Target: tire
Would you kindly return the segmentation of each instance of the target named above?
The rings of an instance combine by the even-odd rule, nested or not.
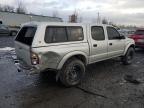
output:
[[[133,59],[134,57],[135,51],[133,47],[130,47],[125,55],[125,56],[122,57],[122,61],[124,65],[128,65],[132,64]]]
[[[16,36],[17,32],[15,31],[11,31],[10,36]]]
[[[77,85],[81,82],[85,74],[85,67],[84,63],[80,60],[75,58],[71,58],[73,59],[68,60],[64,65],[61,71],[60,76],[60,80],[63,85],[67,87],[69,87]]]

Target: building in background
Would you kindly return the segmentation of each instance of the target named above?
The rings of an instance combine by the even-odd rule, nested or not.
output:
[[[12,12],[0,12],[0,23],[3,23],[1,24],[7,25],[11,27],[20,27],[21,24],[26,23],[32,21],[37,21],[42,22],[40,21],[53,22],[62,22],[62,19],[57,17],[44,16],[40,15],[26,14],[20,14]]]

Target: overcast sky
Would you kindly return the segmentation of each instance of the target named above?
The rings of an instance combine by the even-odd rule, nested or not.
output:
[[[109,20],[117,24],[122,24],[143,26],[144,24],[144,0],[22,0],[24,3],[28,11],[36,14],[45,15],[51,16],[54,11],[57,10],[59,14],[59,16],[63,18],[65,21],[68,20],[68,16],[73,13],[75,9],[77,10],[79,14],[83,19],[84,22],[90,22],[94,21],[97,17],[97,13],[99,12],[101,17],[104,18],[104,17]],[[0,4],[7,4],[12,6],[16,6],[17,2],[16,1],[18,0],[0,0]]]

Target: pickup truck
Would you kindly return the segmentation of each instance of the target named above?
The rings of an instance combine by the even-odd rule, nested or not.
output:
[[[134,40],[121,35],[115,28],[109,25],[86,24],[74,23],[68,23],[60,22],[62,23],[54,22],[32,22],[22,26],[15,40],[15,45],[17,57],[20,62],[20,66],[22,69],[26,67],[30,68],[30,72],[34,72],[39,73],[49,69],[56,70],[56,79],[61,81],[64,85],[68,87],[73,86],[79,84],[82,80],[85,74],[86,65],[101,61],[117,57],[121,57],[121,60],[123,64],[127,65],[132,63],[134,56],[135,49],[135,45]]]
[[[14,30],[13,28],[13,30],[8,27],[8,26],[1,24],[0,25],[0,36],[16,36],[17,32],[17,30]]]

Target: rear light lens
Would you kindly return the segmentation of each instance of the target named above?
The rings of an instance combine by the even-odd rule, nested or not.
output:
[[[37,54],[32,52],[31,55],[31,61],[32,65],[36,65],[39,64],[39,58]]]

